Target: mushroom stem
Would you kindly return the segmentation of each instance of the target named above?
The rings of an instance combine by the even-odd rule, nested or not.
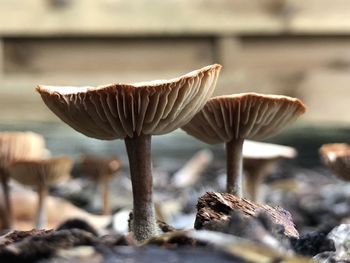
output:
[[[46,217],[45,200],[48,193],[48,189],[46,184],[44,183],[40,183],[38,186],[38,204],[36,218],[36,225],[35,225],[37,229],[41,229],[45,227],[46,223]]]
[[[3,229],[11,229],[12,227],[12,209],[10,200],[9,185],[8,186],[9,177],[6,173],[5,171],[0,171],[1,185],[3,193],[4,202],[3,207],[4,213],[2,217],[3,217],[3,226],[2,224]]]
[[[133,221],[131,225],[131,229],[136,240],[142,242],[156,235],[158,231],[157,232],[154,207],[152,197],[152,184],[151,143],[151,135],[139,135],[141,136],[127,137],[125,139],[125,143],[129,161],[130,170],[133,194]]]
[[[250,200],[257,203],[261,203],[260,193],[259,188],[262,183],[264,176],[264,175],[258,172],[256,173],[251,173],[253,174],[248,173],[244,174],[246,175],[246,190],[249,195]]]
[[[227,166],[227,192],[235,195],[242,198],[242,171],[243,161],[242,152],[244,139],[234,139],[226,143]]]
[[[102,206],[103,204],[102,211],[102,215],[106,215],[110,214],[110,210],[109,193],[109,181],[108,176],[104,175],[101,177],[100,184],[100,190],[102,194]]]

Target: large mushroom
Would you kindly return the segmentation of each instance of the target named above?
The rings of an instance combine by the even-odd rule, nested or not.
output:
[[[105,140],[124,139],[129,160],[131,179],[133,191],[133,218],[132,231],[135,238],[141,242],[155,235],[159,232],[157,228],[152,197],[151,144],[151,136],[168,133],[186,124],[204,105],[213,92],[221,69],[220,65],[214,64],[170,80],[161,80],[131,84],[113,84],[96,87],[83,87],[79,88],[71,87],[38,86],[37,90],[46,104],[58,117],[76,130],[90,137]]]
[[[0,132],[0,176],[3,195],[4,205],[0,208],[4,211],[1,211],[2,223],[2,228],[6,229],[11,228],[11,220],[12,212],[10,200],[9,188],[8,184],[9,178],[9,174],[8,169],[11,163],[17,160],[25,159],[40,158],[44,156],[45,150],[45,143],[44,139],[41,135],[31,132]]]
[[[189,123],[182,127],[187,133],[204,142],[210,144],[226,143],[227,167],[227,192],[242,197],[242,148],[245,139],[251,139],[258,140],[273,136],[286,126],[296,120],[299,116],[305,112],[305,106],[300,100],[286,96],[268,95],[253,93],[242,93],[215,97],[210,99],[203,108]]]
[[[346,181],[350,181],[350,145],[345,143],[335,143],[331,144],[323,144],[319,151],[323,162],[327,167],[331,169],[334,174],[341,179]]]
[[[60,182],[68,179],[73,165],[73,161],[67,157],[63,156],[49,159],[27,160],[21,160],[13,162],[10,166],[9,171],[12,178],[25,185],[37,187],[38,198],[38,202],[36,222],[36,228],[43,228],[46,223],[45,200],[48,193],[48,188]]]

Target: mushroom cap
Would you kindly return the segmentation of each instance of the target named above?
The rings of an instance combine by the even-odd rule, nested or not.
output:
[[[350,145],[345,143],[336,143],[332,144],[325,144],[320,148],[319,152],[321,156],[321,158],[324,164],[334,172],[336,176],[345,180],[348,181],[350,180]]]
[[[24,160],[15,161],[11,164],[9,168],[10,175],[12,178],[25,185],[34,186],[38,185],[42,183],[48,186],[53,185],[61,181],[64,181],[68,179],[73,166],[73,162],[69,157],[64,156],[48,159]]]
[[[200,112],[197,113],[191,121],[181,128],[187,132],[187,133],[206,143],[210,144],[225,143],[237,139],[263,139],[275,135],[283,128],[297,119],[300,115],[304,113],[306,109],[303,103],[298,99],[285,96],[273,95],[268,95],[253,93],[243,93],[239,94],[227,95],[210,98]]]
[[[297,152],[295,148],[287,146],[269,143],[259,142],[247,140],[245,140],[243,147],[243,157],[246,159],[250,159],[267,160],[284,158],[287,159],[292,159],[296,157],[297,156]]]
[[[106,140],[119,139],[144,134],[166,134],[186,124],[204,105],[213,92],[221,69],[221,65],[215,64],[191,72],[180,77],[168,80],[160,80],[130,84],[112,84],[95,87],[74,87],[38,86],[37,89],[45,103],[59,118],[76,130],[89,137]]]
[[[25,159],[42,158],[45,154],[45,143],[44,139],[41,135],[31,132],[0,132],[0,169],[7,169],[11,162],[21,159]]]
[[[93,178],[97,179],[103,176],[113,176],[121,167],[122,163],[120,159],[116,157],[105,158],[101,157],[94,156],[88,155],[84,155],[86,156],[82,156],[82,167],[86,175],[90,176]]]

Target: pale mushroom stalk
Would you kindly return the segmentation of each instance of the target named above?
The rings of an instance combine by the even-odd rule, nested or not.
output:
[[[158,234],[155,216],[152,193],[152,175],[151,152],[151,135],[139,135],[141,136],[127,137],[124,139],[129,160],[131,178],[133,193],[133,215],[132,230],[134,235],[137,240],[142,242]]]
[[[102,210],[102,214],[104,215],[108,215],[110,214],[110,210],[109,193],[109,181],[108,177],[104,175],[100,180],[99,185],[100,183],[100,188],[102,192],[102,203],[103,205]]]
[[[45,205],[45,201],[48,194],[48,188],[45,182],[43,181],[38,184],[37,194],[38,192],[38,204],[36,218],[36,223],[35,225],[37,229],[40,229],[45,227],[47,219]]]
[[[243,160],[242,151],[243,147],[244,139],[232,139],[230,142],[226,143],[227,173],[227,192],[238,196],[242,198],[242,179],[243,175],[242,174]]]
[[[261,203],[262,201],[260,197],[261,196],[260,193],[259,189],[263,182],[265,177],[265,174],[263,168],[259,169],[259,168],[253,173],[246,173],[246,191],[249,195],[250,199],[251,200],[258,203]]]

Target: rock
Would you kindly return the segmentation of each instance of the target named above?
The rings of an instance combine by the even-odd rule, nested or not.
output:
[[[302,236],[298,239],[292,238],[291,241],[292,246],[295,252],[298,254],[306,256],[314,256],[320,253],[324,252],[328,252],[335,251],[335,248],[333,240],[329,239],[325,233],[319,232],[312,232],[314,233],[309,233]]]
[[[338,260],[346,260],[350,261],[350,224],[342,224],[337,227],[336,227],[329,233],[327,237],[332,240],[333,240],[335,247],[336,252],[335,259]]]

